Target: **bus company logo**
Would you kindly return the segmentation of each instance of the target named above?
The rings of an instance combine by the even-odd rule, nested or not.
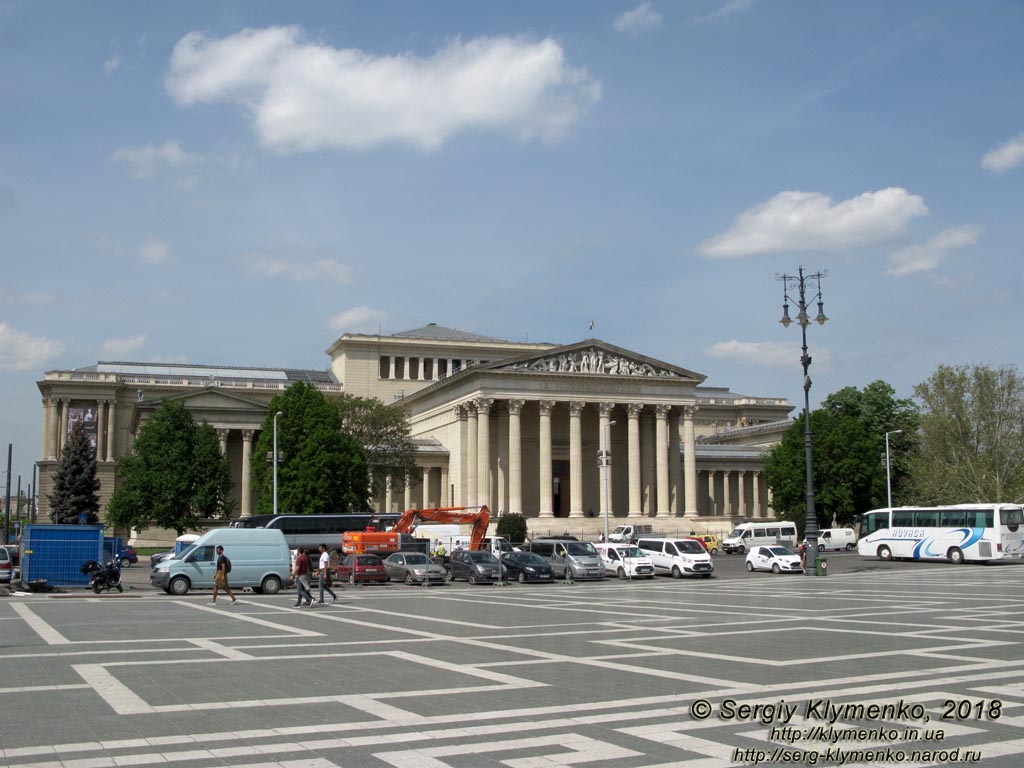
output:
[[[897,539],[912,539],[916,540],[924,538],[926,534],[925,530],[920,528],[896,528],[891,530],[891,537]]]

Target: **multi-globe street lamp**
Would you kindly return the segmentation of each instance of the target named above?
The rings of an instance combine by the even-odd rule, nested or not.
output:
[[[608,543],[609,537],[609,514],[612,503],[610,493],[611,453],[611,447],[610,432],[611,426],[615,425],[616,421],[609,421],[604,428],[604,448],[598,452],[599,458],[599,465],[604,471],[605,506],[604,511],[604,541]]]
[[[893,430],[885,433],[885,455],[886,469],[887,491],[887,504],[890,509],[892,508],[891,477],[890,447],[889,440],[890,435],[902,434],[904,430]]]
[[[804,537],[807,543],[806,547],[808,561],[817,554],[818,527],[814,501],[812,465],[812,440],[810,426],[809,403],[809,391],[812,383],[808,373],[812,359],[808,352],[806,330],[811,321],[807,312],[808,304],[816,302],[818,311],[815,321],[821,326],[828,320],[823,311],[823,303],[821,289],[821,280],[828,276],[827,271],[805,274],[803,266],[799,266],[797,276],[782,274],[775,277],[783,283],[784,291],[783,316],[779,323],[788,328],[792,321],[789,315],[790,290],[796,289],[796,305],[799,311],[796,320],[801,327],[802,339],[802,351],[801,360],[804,376],[805,461],[806,465],[806,508]],[[815,568],[805,568],[805,573],[812,576],[816,573]]]
[[[273,421],[273,512],[276,516],[278,512],[278,457],[277,434],[277,419],[284,414],[279,411],[275,413]]]

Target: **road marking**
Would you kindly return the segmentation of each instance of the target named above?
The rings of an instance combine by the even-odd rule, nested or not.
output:
[[[30,628],[34,631],[49,645],[55,645],[68,644],[72,642],[65,637],[50,625],[33,612],[30,607],[22,603],[14,603],[11,607],[25,622]]]
[[[102,665],[94,664],[72,665],[72,669],[76,671],[117,714],[127,715],[132,714],[150,714],[157,711],[119,681],[107,670]]]
[[[173,603],[193,609],[213,613],[217,615],[251,623],[281,631],[291,635],[313,637],[311,636],[322,637],[323,633],[282,624],[254,617],[238,611],[225,611],[210,605],[206,605],[185,601],[173,601]]]

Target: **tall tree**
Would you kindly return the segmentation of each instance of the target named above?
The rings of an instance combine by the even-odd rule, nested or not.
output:
[[[221,451],[216,431],[208,423],[196,424],[187,409],[179,403],[171,401],[161,404],[147,423],[142,426],[130,453],[120,458],[118,468],[119,486],[113,495],[108,510],[108,521],[116,527],[143,530],[152,525],[176,530],[179,535],[198,526],[205,520],[227,517],[231,512],[229,496],[232,487],[229,462]]]
[[[90,524],[99,523],[99,497],[97,493],[100,486],[97,474],[95,451],[84,428],[84,423],[80,421],[74,424],[68,441],[64,448],[55,474],[53,491],[49,497],[53,521],[57,523],[77,523],[80,515],[85,515],[85,521]]]
[[[268,415],[255,446],[251,462],[253,489],[259,492],[258,511],[266,514],[273,510],[272,463],[264,458],[273,455],[274,414],[281,412],[278,422],[278,512],[292,514],[361,512],[367,508],[369,475],[366,456],[358,441],[342,431],[341,420],[337,407],[326,400],[318,389],[304,382],[297,382],[271,400]]]
[[[886,503],[886,469],[880,458],[884,452],[885,433],[902,430],[899,441],[891,440],[891,455],[900,454],[901,460],[892,464],[894,496],[899,493],[906,476],[906,447],[912,444],[917,426],[917,410],[912,400],[895,398],[893,389],[884,381],[876,381],[861,390],[847,387],[827,397],[819,409],[811,412],[811,425],[815,500],[820,524],[829,525],[834,518],[838,525],[850,525],[857,515]],[[778,515],[802,526],[805,520],[806,500],[806,469],[804,435],[804,417],[802,413],[784,436],[782,442],[769,451],[765,463],[766,482],[773,492],[773,503]]]
[[[376,399],[346,395],[335,401],[341,420],[341,428],[361,445],[366,455],[372,483],[371,493],[375,496],[383,490],[388,476],[398,479],[413,475],[416,468],[415,457],[415,447],[409,438],[409,428],[404,409],[395,405],[387,405]]]
[[[915,486],[919,503],[940,504],[979,502],[1018,502],[1024,499],[1024,380],[1014,366],[949,366],[943,365],[925,382],[915,387],[915,394],[922,404],[920,445],[913,462]]]

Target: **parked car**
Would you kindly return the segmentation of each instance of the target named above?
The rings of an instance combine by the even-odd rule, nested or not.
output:
[[[152,554],[150,558],[151,568],[156,568],[157,565],[167,559],[172,558],[175,554],[175,550],[172,549]]]
[[[336,576],[338,581],[346,581],[351,584],[364,583],[384,583],[389,579],[383,561],[375,554],[351,554],[344,557],[337,567]]]
[[[398,580],[403,581],[407,584],[428,582],[444,582],[446,578],[446,571],[442,566],[431,561],[425,554],[414,552],[399,552],[391,555],[383,561],[388,580]]]
[[[14,563],[10,550],[7,546],[0,546],[0,583],[11,583],[13,578]]]
[[[701,541],[689,537],[679,538],[668,538],[653,537],[639,539],[637,546],[645,552],[653,563],[656,572],[670,574],[675,578],[680,578],[686,575],[700,576],[704,578],[710,578],[714,569],[711,557]]]
[[[719,544],[717,536],[708,534],[700,535],[695,537],[704,545],[706,550],[712,555],[718,554],[719,548]]]
[[[553,572],[550,563],[538,555],[531,552],[513,552],[503,555],[502,560],[503,569],[508,579],[514,579],[522,583],[530,581],[540,581],[549,582],[553,581]]]
[[[126,568],[138,562],[138,557],[135,548],[131,546],[126,546],[116,553],[116,558],[122,568]]]
[[[473,584],[483,581],[493,581],[499,579],[500,564],[496,557],[489,552],[477,550],[457,550],[450,555],[447,576],[449,581],[465,578],[469,583]]]
[[[800,556],[786,547],[780,546],[758,546],[751,549],[746,558],[746,568],[749,573],[758,570],[766,570],[776,574],[783,573],[801,573],[805,570],[801,567]]]
[[[622,579],[633,578],[653,578],[655,574],[655,569],[652,561],[647,552],[630,543],[601,543],[594,545],[601,557],[607,576],[616,576]]]

